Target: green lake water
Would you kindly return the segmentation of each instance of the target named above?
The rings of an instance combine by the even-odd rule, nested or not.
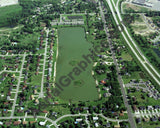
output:
[[[77,67],[80,69],[78,65],[80,61],[84,61],[87,62],[82,56],[83,55],[91,54],[90,53],[89,48],[93,48],[92,47],[91,43],[87,42],[85,38],[85,33],[84,28],[78,27],[70,27],[66,28],[62,28],[58,29],[58,38],[59,42],[58,47],[58,54],[56,74],[56,83],[59,83],[60,77],[64,76],[66,77],[62,80],[65,84],[65,79],[70,79],[70,84],[66,87],[64,87],[60,85],[64,90],[59,94],[60,98],[66,101],[70,100],[73,101],[81,101],[94,100],[98,99],[98,93],[96,88],[96,84],[94,79],[92,75],[91,76],[93,62],[89,64],[90,63],[87,63],[88,66],[87,67],[85,71],[84,72],[81,68],[81,72],[79,76],[74,75],[76,74],[72,71],[74,69],[73,68]],[[68,75],[70,72],[73,72],[72,74],[73,80]]]

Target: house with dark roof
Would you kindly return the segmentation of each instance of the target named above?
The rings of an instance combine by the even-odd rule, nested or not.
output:
[[[145,110],[146,107],[145,106],[141,106],[140,105],[139,110]]]
[[[136,122],[138,123],[141,123],[141,118],[136,118]]]
[[[157,117],[151,117],[150,120],[154,122],[156,122],[158,120]]]
[[[132,3],[139,4],[140,5],[144,5],[145,4],[145,0],[133,0]]]
[[[109,122],[105,125],[103,126],[105,127],[111,127],[110,123]]]
[[[159,105],[155,105],[154,108],[155,109],[160,109],[160,106]]]

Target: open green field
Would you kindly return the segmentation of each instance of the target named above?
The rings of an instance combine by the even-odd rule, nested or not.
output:
[[[22,12],[22,7],[19,5],[12,5],[10,6],[2,7],[0,8],[0,12],[4,12],[2,13],[0,13],[0,27],[3,26],[11,25],[13,22],[16,22],[16,20],[20,19],[16,17],[20,17],[20,16]]]
[[[151,128],[151,127],[154,128],[158,128],[159,125],[160,127],[160,125],[159,121],[154,122],[150,121],[148,122],[143,122],[139,124],[137,124],[138,127]]]
[[[58,41],[59,39],[58,50],[57,69],[56,68],[57,73],[56,74],[56,83],[58,83],[64,90],[59,94],[60,98],[66,101],[70,100],[75,102],[77,101],[81,101],[96,100],[98,97],[98,93],[96,87],[95,81],[92,76],[91,73],[93,63],[91,62],[89,65],[86,61],[87,65],[84,72],[78,65],[81,61],[85,61],[82,55],[86,55],[90,53],[88,48],[92,48],[92,45],[86,41],[85,36],[85,32],[83,28],[79,27],[69,27],[67,28],[62,28],[58,29]],[[65,79],[62,79],[62,83],[67,84],[67,82],[69,83],[67,87],[62,86],[62,84],[60,84],[60,78],[65,75]],[[71,71],[76,67],[77,67],[82,71],[76,73],[80,75],[76,75],[74,71]],[[72,77],[74,78],[69,77],[70,72],[72,72]]]
[[[128,61],[132,61],[132,57],[129,53],[125,52],[122,52],[121,58],[122,56],[123,60]]]
[[[137,72],[132,72],[130,76],[126,76],[126,75],[122,77],[123,79],[124,84],[130,83],[129,82],[133,79],[138,79],[136,80],[143,79],[143,81],[147,81],[147,78],[145,78],[143,72],[135,71]]]

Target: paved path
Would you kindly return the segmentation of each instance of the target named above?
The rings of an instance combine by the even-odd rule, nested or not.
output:
[[[89,123],[87,115],[85,116],[85,120],[88,126],[88,128],[90,128],[90,123]]]
[[[57,59],[58,59],[58,48],[59,48],[59,40],[58,40],[58,34],[57,34],[57,53],[56,53],[56,59],[54,64],[54,76],[53,76],[53,86],[55,87],[55,84],[54,83],[55,83],[55,79],[56,79],[56,67],[57,67],[56,64],[57,64]],[[58,33],[58,32],[57,32]]]
[[[3,70],[4,71],[0,71],[0,74],[4,72],[8,72],[15,73],[20,73],[20,71],[15,71]]]

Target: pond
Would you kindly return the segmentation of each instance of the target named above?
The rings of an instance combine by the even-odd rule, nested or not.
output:
[[[92,71],[93,63],[90,57],[90,63],[85,60],[82,56],[85,55],[91,54],[89,50],[91,47],[92,49],[92,44],[86,41],[84,28],[78,27],[68,27],[66,28],[59,28],[58,31],[58,57],[57,61],[56,78],[56,83],[60,85],[61,86],[63,90],[60,94],[60,98],[66,101],[75,101],[73,102],[79,101],[83,101],[94,100],[98,99],[98,94],[95,81],[91,73]]]

